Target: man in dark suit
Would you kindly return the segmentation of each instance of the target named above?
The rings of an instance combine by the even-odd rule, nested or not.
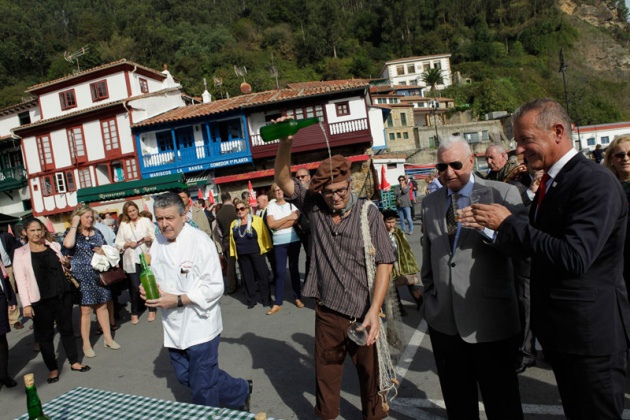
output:
[[[484,180],[472,174],[474,157],[466,140],[457,136],[441,144],[438,150],[438,169],[442,183],[445,187],[425,197],[422,203],[423,239],[423,261],[420,278],[425,286],[423,312],[429,331],[441,387],[449,419],[479,419],[478,388],[481,392],[487,417],[491,419],[523,419],[518,381],[514,366],[519,344],[519,314],[512,259],[493,243],[494,232],[464,229],[455,222],[452,205],[456,202],[460,209],[468,205],[472,192],[485,188],[491,189],[493,201],[507,206],[526,221],[525,209],[517,189],[509,184]]]
[[[551,99],[538,99],[522,105],[512,116],[513,131],[518,145],[516,153],[523,153],[531,168],[546,171],[530,211],[530,223],[511,215],[509,210],[499,206],[474,205],[462,218],[464,224],[479,224],[498,231],[497,241],[511,252],[532,257],[531,284],[532,312],[532,327],[542,345],[554,371],[566,416],[571,419],[601,419],[622,418],[630,318],[630,308],[622,275],[627,206],[625,195],[611,172],[580,154],[573,148],[570,118],[560,104]]]
[[[220,196],[222,204],[221,208],[217,213],[217,222],[221,232],[221,239],[223,250],[223,255],[227,261],[227,267],[224,282],[225,282],[224,287],[225,293],[229,295],[235,293],[238,287],[238,282],[236,274],[236,257],[230,254],[229,240],[230,234],[230,225],[236,218],[236,211],[232,202],[231,196],[229,192],[223,192]]]

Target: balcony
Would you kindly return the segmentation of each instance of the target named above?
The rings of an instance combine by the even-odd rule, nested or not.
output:
[[[250,156],[248,145],[246,139],[236,139],[223,142],[215,142],[199,146],[185,147],[181,146],[176,150],[167,150],[157,153],[149,154],[143,153],[141,159],[143,170],[150,172],[188,168],[200,165],[206,167],[214,166],[218,163],[232,159],[246,157]]]
[[[315,150],[319,150],[328,143],[332,147],[336,147],[360,143],[371,143],[372,139],[367,117],[353,120],[333,123],[325,122],[307,127],[299,131],[294,137],[293,147],[292,152],[302,152]],[[268,142],[264,142],[258,133],[251,134],[252,150],[253,159],[275,156],[277,148],[278,140]]]
[[[14,189],[21,188],[27,185],[27,174],[23,166],[16,166],[10,168],[0,169],[0,191],[8,191]]]

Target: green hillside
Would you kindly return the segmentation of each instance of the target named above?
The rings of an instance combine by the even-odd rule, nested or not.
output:
[[[71,73],[78,66],[64,60],[64,52],[73,52],[87,45],[89,52],[78,59],[81,69],[124,58],[158,69],[165,64],[190,95],[201,95],[204,77],[214,98],[238,95],[242,78],[235,74],[234,65],[247,68],[246,80],[256,92],[276,88],[276,79],[269,70],[273,66],[277,70],[279,86],[299,81],[376,77],[387,59],[451,52],[454,70],[471,79],[472,83],[453,87],[440,94],[456,98],[458,105],[469,104],[478,116],[495,109],[511,111],[522,102],[535,96],[553,96],[564,102],[562,75],[559,71],[559,51],[563,47],[567,66],[567,81],[573,117],[582,125],[630,119],[630,34],[626,20],[628,11],[622,1],[520,0],[135,0],[0,0],[0,107],[21,101],[26,87]],[[215,86],[214,78],[222,80],[221,86]]]

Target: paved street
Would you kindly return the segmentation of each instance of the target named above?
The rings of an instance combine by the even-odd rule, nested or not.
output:
[[[224,327],[219,359],[222,368],[234,376],[253,379],[254,385],[251,408],[253,412],[265,411],[269,417],[285,419],[313,419],[312,408],[314,401],[313,337],[314,321],[313,302],[307,299],[305,308],[297,309],[291,301],[286,301],[281,312],[273,316],[266,316],[263,308],[258,306],[250,310],[243,304],[244,297],[240,291],[234,295],[223,297],[222,304]],[[176,381],[168,356],[162,345],[162,328],[160,322],[148,323],[145,315],[136,326],[130,324],[128,312],[123,311],[122,327],[116,332],[115,339],[123,348],[117,351],[104,348],[102,337],[93,336],[93,345],[97,358],[83,360],[93,368],[87,373],[71,372],[62,349],[58,350],[64,363],[58,383],[50,385],[46,383],[47,372],[40,355],[32,350],[32,332],[29,321],[23,330],[11,332],[8,336],[10,348],[10,373],[21,383],[17,388],[0,390],[1,418],[15,418],[25,412],[25,397],[21,381],[24,374],[34,371],[40,398],[45,402],[77,386],[84,386],[126,393],[187,402],[189,398],[188,390]],[[442,419],[446,417],[428,336],[425,336],[426,325],[416,311],[406,288],[400,288],[409,316],[403,318],[409,343],[398,365],[399,376],[401,383],[397,399],[391,403],[391,419]],[[522,400],[527,419],[563,419],[560,401],[551,370],[540,358],[537,366],[528,370],[520,378]],[[341,418],[353,420],[360,418],[357,380],[351,363],[347,360],[343,383]],[[419,261],[421,256],[419,225],[409,239]],[[75,308],[76,330],[78,337],[78,308]],[[630,420],[630,413],[627,409],[623,417]]]

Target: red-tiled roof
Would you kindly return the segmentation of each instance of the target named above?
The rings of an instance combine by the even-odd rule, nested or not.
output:
[[[134,100],[148,97],[157,96],[180,89],[176,87],[171,87],[173,88],[163,89],[158,91],[140,95],[106,103],[102,103],[98,105],[50,118],[23,125],[13,130],[14,132],[21,131],[25,129],[39,126],[49,124],[49,123],[66,119],[72,118],[79,115],[91,112],[96,110],[118,105]]]
[[[0,108],[0,115],[7,114],[17,111],[28,109],[36,106],[37,102],[36,98],[29,98],[17,104],[13,104],[3,108]]]
[[[72,79],[81,77],[85,75],[105,69],[127,64],[128,65],[133,66],[148,72],[152,73],[157,77],[164,78],[165,76],[160,71],[146,67],[131,61],[124,59],[105,64],[82,71],[75,74],[71,74],[54,80],[45,82],[30,87],[25,91],[30,92],[38,90],[44,87],[67,81]]]
[[[453,54],[447,53],[443,53],[445,54],[440,54],[424,56],[417,56],[402,58],[397,59],[389,61],[386,62],[385,65],[389,65],[398,63],[402,63],[411,61],[415,61],[431,59],[437,58],[448,57],[449,57]]]
[[[308,88],[321,87],[332,86],[337,87],[342,85],[346,85],[361,86],[368,85],[372,79],[343,79],[345,80],[323,81],[318,81],[300,82],[287,84],[287,87],[291,89],[297,89]]]
[[[138,127],[149,126],[169,122],[178,121],[211,115],[234,110],[306,97],[321,95],[333,92],[340,92],[348,90],[356,90],[359,88],[365,88],[369,85],[367,81],[342,80],[344,81],[326,82],[312,82],[317,85],[310,87],[289,88],[242,95],[227,99],[216,100],[209,103],[196,104],[176,109],[150,119],[148,119],[133,125],[132,127]]]

